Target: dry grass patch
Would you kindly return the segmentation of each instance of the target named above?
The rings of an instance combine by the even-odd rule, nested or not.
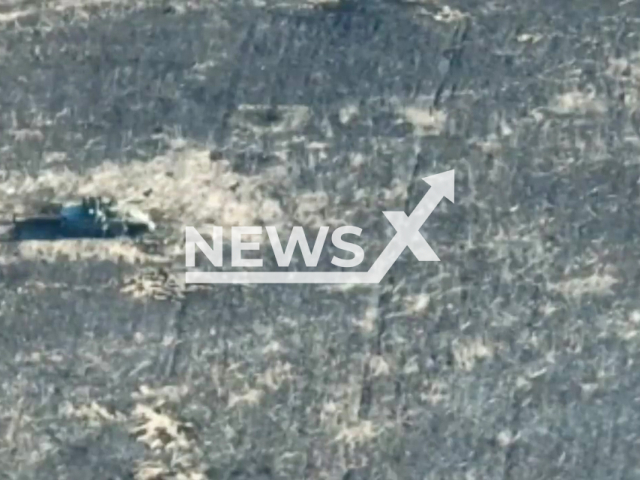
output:
[[[75,406],[70,403],[66,404],[63,410],[64,415],[69,418],[79,419],[94,427],[98,428],[108,423],[122,422],[126,420],[126,415],[116,411],[110,412],[108,409],[94,401],[86,405]]]
[[[405,309],[395,314],[394,316],[417,315],[422,316],[426,314],[431,301],[431,297],[425,293],[422,293],[414,295],[407,295],[403,297],[402,301],[405,307]]]
[[[640,86],[640,50],[626,57],[618,58],[610,58],[608,66],[605,74],[619,82],[625,93],[625,104],[637,107],[640,102],[640,94],[635,87]]]
[[[390,375],[392,368],[382,355],[374,355],[369,358],[369,365],[371,373],[371,378],[381,377],[385,377]]]
[[[369,442],[376,438],[380,433],[381,428],[375,426],[373,422],[369,421],[360,421],[355,424],[342,428],[335,439],[336,442],[343,443],[351,447]]]
[[[606,296],[614,294],[613,287],[620,281],[610,274],[603,272],[597,272],[588,276],[569,279],[550,285],[550,289],[558,292],[570,299],[578,300],[585,296]]]
[[[77,188],[78,195],[100,194],[142,200],[140,193],[150,191],[144,203],[154,216],[179,224],[200,226],[213,223],[226,226],[251,225],[261,221],[277,221],[282,218],[282,212],[272,201],[261,194],[261,184],[286,180],[285,172],[271,170],[264,176],[248,177],[233,172],[228,161],[211,162],[208,150],[186,149],[155,158],[150,162],[135,162],[122,166],[106,163],[94,170]]]
[[[296,131],[306,126],[310,118],[310,111],[309,107],[302,105],[280,106],[244,104],[239,106],[237,111],[233,115],[230,122],[241,131],[248,130],[256,134],[271,133],[287,133]]]
[[[33,2],[20,1],[10,2],[2,2],[16,8],[11,11],[0,13],[0,25],[4,23],[10,23],[23,20],[28,17],[33,16],[60,13],[64,13],[70,10],[74,11],[75,18],[88,18],[90,14],[86,11],[90,8],[101,7],[125,6],[129,8],[144,9],[150,7],[150,0],[54,0],[33,5]]]
[[[267,199],[259,195],[261,183],[284,178],[282,172],[269,171],[274,176],[258,177],[247,177],[232,172],[228,161],[211,162],[208,149],[185,149],[171,152],[147,162],[137,161],[126,164],[106,162],[82,176],[67,169],[46,169],[36,178],[14,173],[8,177],[0,194],[0,199],[4,205],[13,205],[19,212],[22,199],[32,197],[44,192],[56,192],[51,200],[64,200],[85,195],[106,195],[132,202],[141,203],[157,215],[191,224],[206,223],[213,220],[221,224],[238,225],[257,220],[265,209],[263,205]],[[268,216],[277,217],[278,213],[270,210]],[[267,207],[274,207],[267,202]]]
[[[571,91],[555,96],[549,106],[549,110],[553,113],[561,115],[579,114],[580,115],[594,114],[601,115],[607,113],[607,104],[605,100],[596,95],[595,89],[592,89],[587,92],[579,91]]]
[[[260,403],[264,396],[264,392],[258,389],[248,388],[244,393],[240,394],[236,394],[231,392],[229,396],[228,407],[230,409],[235,407],[244,405],[249,406],[256,406]]]
[[[457,9],[453,9],[445,4],[438,12],[432,15],[435,20],[439,22],[446,23],[453,23],[460,22],[464,20],[469,17],[469,14],[463,12]]]
[[[415,127],[415,133],[420,136],[425,135],[437,135],[441,133],[445,126],[447,118],[447,114],[441,110],[430,108],[422,108],[410,106],[399,110],[404,119]]]
[[[430,381],[426,379],[423,383],[423,388],[420,394],[420,399],[427,402],[432,405],[445,404],[450,402],[451,394],[449,386],[442,381],[438,380]]]
[[[470,341],[454,341],[452,347],[452,351],[455,363],[457,367],[465,371],[471,371],[477,362],[481,360],[491,358],[493,355],[493,348],[486,342],[480,339],[475,339]]]
[[[163,269],[139,272],[126,278],[121,288],[121,292],[129,295],[137,299],[145,299],[150,298],[158,300],[179,300],[183,298],[187,289],[184,280],[184,276],[176,272],[168,272]]]
[[[284,162],[265,168],[260,174],[248,175],[234,171],[230,161],[224,158],[212,160],[209,149],[192,147],[183,139],[167,139],[170,151],[147,162],[139,161],[122,164],[108,161],[82,174],[59,165],[57,156],[35,177],[12,171],[0,176],[0,202],[6,216],[11,214],[26,215],[33,212],[33,205],[44,201],[61,202],[76,200],[81,196],[104,195],[132,204],[149,213],[160,229],[156,236],[162,238],[151,254],[137,242],[128,239],[106,240],[71,240],[51,242],[20,242],[14,251],[0,245],[0,260],[6,264],[24,259],[53,261],[59,258],[74,261],[93,259],[118,261],[129,264],[167,264],[183,254],[182,243],[184,226],[194,226],[206,234],[214,224],[225,227],[225,237],[229,239],[231,226],[274,225],[283,231],[295,224],[316,227],[323,225],[339,226],[345,223],[337,201],[330,199],[325,192],[295,192]],[[124,288],[136,297],[153,296],[165,290],[165,282],[144,275],[129,279]],[[284,212],[282,201],[294,206],[291,212]],[[285,198],[279,200],[272,198],[270,193],[276,191]]]
[[[629,111],[630,124],[625,136],[625,140],[640,146],[640,50],[626,57],[609,59],[609,63],[605,75],[611,79],[615,80],[618,91],[618,95],[624,95],[624,103],[627,107]]]
[[[18,249],[20,258],[28,260],[52,262],[60,258],[70,261],[77,261],[93,259],[103,260],[107,259],[132,264],[140,264],[155,261],[155,257],[147,255],[138,249],[132,241],[106,241],[84,240],[62,240],[54,242],[25,241],[20,243]],[[10,262],[9,257],[5,257],[5,264]]]
[[[198,471],[174,472],[169,466],[157,461],[147,461],[143,462],[140,462],[135,471],[134,476],[135,480],[207,480],[210,478],[203,473]]]
[[[146,445],[152,450],[172,450],[189,449],[191,445],[190,441],[185,431],[189,426],[173,418],[165,413],[158,412],[158,408],[152,408],[151,406],[140,403],[136,405],[132,413],[132,419],[137,424],[131,428],[131,432],[138,440]]]
[[[33,14],[37,13],[37,10],[31,8],[31,9],[18,10],[11,12],[4,13],[0,13],[0,24],[5,23],[10,23],[24,18]]]
[[[276,391],[286,382],[290,381],[293,377],[292,372],[292,365],[287,362],[277,361],[274,366],[269,368],[257,376],[257,384],[265,388],[269,391]]]
[[[181,252],[178,243],[185,225],[205,228],[214,224],[224,226],[253,225],[262,223],[278,225],[284,222],[284,214],[278,203],[264,194],[262,187],[287,183],[286,171],[276,166],[257,176],[246,176],[233,172],[227,160],[211,162],[208,149],[181,148],[147,162],[137,161],[126,164],[106,162],[82,175],[65,168],[51,168],[43,170],[37,177],[11,172],[1,184],[0,201],[7,213],[26,214],[34,200],[67,201],[81,196],[102,195],[114,197],[120,201],[135,203],[145,210],[167,231],[163,233],[174,240],[165,247],[165,253],[170,257]],[[19,257],[31,259],[53,259],[64,257],[69,260],[98,259],[118,259],[126,263],[137,264],[156,260],[167,261],[167,256],[145,254],[139,250],[134,241],[120,240],[99,241],[91,240],[52,242],[21,242],[18,247]]]
[[[174,417],[167,407],[181,402],[188,392],[188,387],[172,385],[154,388],[143,385],[132,395],[136,403],[133,409],[125,413],[110,410],[94,401],[90,403],[77,406],[67,402],[61,411],[64,417],[77,420],[91,428],[101,428],[109,424],[117,424],[126,429],[140,442],[148,448],[148,455],[137,463],[133,473],[136,480],[205,480],[199,457],[200,452],[195,437],[195,428],[191,423],[182,421]]]
[[[169,403],[178,404],[189,392],[188,386],[182,385],[169,385],[155,388],[144,385],[140,386],[139,391],[132,394],[133,398],[140,401],[152,402],[155,407],[159,407]]]
[[[359,114],[359,107],[355,104],[350,104],[343,107],[339,110],[339,118],[340,122],[344,125],[351,123]]]
[[[637,339],[640,332],[640,310],[634,310],[619,317],[614,320],[614,331],[619,337],[627,341]]]

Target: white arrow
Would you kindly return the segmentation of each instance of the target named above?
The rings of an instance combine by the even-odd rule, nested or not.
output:
[[[425,177],[421,180],[432,186],[427,194],[422,198],[409,217],[402,211],[390,211],[382,212],[397,231],[396,234],[367,273],[378,282],[383,278],[404,250],[408,246],[419,261],[441,261],[420,233],[420,229],[444,197],[454,203],[454,188],[455,184],[454,169],[436,175]]]

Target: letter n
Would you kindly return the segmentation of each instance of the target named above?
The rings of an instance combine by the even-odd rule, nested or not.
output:
[[[213,248],[208,244],[194,227],[186,226],[185,232],[186,267],[195,267],[195,248],[197,245],[200,250],[215,267],[223,267],[223,249],[222,245],[223,233],[223,227],[217,226],[213,226]]]

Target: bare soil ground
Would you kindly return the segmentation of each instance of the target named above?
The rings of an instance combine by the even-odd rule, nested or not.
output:
[[[161,233],[142,246],[126,241],[27,242],[0,247],[0,477],[10,479],[124,479],[147,480],[262,479],[633,479],[640,475],[640,379],[633,366],[640,361],[639,258],[637,212],[640,189],[640,1],[405,1],[335,2],[7,1],[0,2],[0,209],[6,216],[35,201],[57,201],[91,193],[135,199],[161,224]],[[421,264],[406,250],[382,284],[372,287],[275,286],[188,288],[182,283],[182,226],[275,224],[283,227],[358,224],[369,262],[394,234],[380,211],[412,209],[428,188],[419,178],[456,169],[456,204],[443,201],[422,230],[442,262]]]

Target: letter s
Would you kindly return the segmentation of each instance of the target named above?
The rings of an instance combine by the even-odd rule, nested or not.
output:
[[[332,235],[332,242],[335,247],[354,254],[354,258],[350,260],[341,259],[335,256],[332,259],[331,263],[342,268],[351,268],[360,265],[364,259],[364,252],[362,248],[355,244],[347,242],[342,239],[342,235],[347,234],[352,234],[360,237],[362,230],[361,228],[350,226],[343,226],[335,230]]]

